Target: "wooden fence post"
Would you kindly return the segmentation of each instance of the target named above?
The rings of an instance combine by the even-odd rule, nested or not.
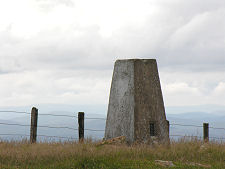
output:
[[[209,124],[207,123],[203,123],[203,138],[205,142],[208,142],[209,140]]]
[[[79,141],[83,141],[84,137],[84,112],[78,112],[78,121],[79,129],[78,127],[79,133]]]
[[[36,142],[37,134],[37,128],[38,114],[38,109],[34,107],[33,107],[31,111],[31,118],[30,133],[30,141],[31,143],[35,143]]]

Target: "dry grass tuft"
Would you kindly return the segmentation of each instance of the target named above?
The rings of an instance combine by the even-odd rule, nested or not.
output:
[[[164,168],[156,164],[155,160],[171,161],[176,165],[172,168],[206,168],[203,166],[211,166],[211,168],[225,168],[225,144],[221,143],[211,142],[206,144],[198,140],[185,141],[185,139],[176,142],[172,141],[170,146],[157,145],[153,146],[143,145],[134,145],[128,146],[124,144],[114,145],[112,144],[99,146],[99,143],[90,141],[91,139],[82,143],[74,142],[48,143],[44,142],[35,144],[31,144],[25,140],[21,142],[0,142],[0,164],[1,168],[55,168],[99,168]],[[197,164],[195,165],[189,165],[191,164]]]

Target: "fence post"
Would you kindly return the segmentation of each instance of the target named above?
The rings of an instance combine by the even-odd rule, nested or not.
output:
[[[79,141],[83,141],[84,137],[84,112],[78,112],[78,121],[79,129],[78,127],[79,133]]]
[[[33,107],[31,111],[31,118],[30,133],[30,141],[31,143],[35,143],[36,142],[37,134],[37,128],[38,114],[38,109],[34,107]]]
[[[209,124],[207,123],[203,123],[203,137],[205,142],[208,142],[209,140]]]

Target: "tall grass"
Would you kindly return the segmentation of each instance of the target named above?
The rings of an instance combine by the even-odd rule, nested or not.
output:
[[[14,141],[10,142],[0,141],[0,168],[31,168],[35,169],[39,168],[41,169],[45,168],[49,169],[78,168],[97,168],[95,169],[104,168],[110,169],[123,168],[164,168],[155,163],[155,160],[167,160],[172,161],[176,166],[172,168],[202,168],[199,166],[190,165],[191,163],[198,163],[211,166],[213,168],[225,168],[225,144],[216,142],[204,143],[198,140],[186,140],[184,139],[177,142],[171,141],[170,146],[156,145],[152,146],[144,145],[134,145],[128,146],[124,144],[112,145],[99,145],[98,143],[90,141],[86,141],[83,143],[73,142],[49,143],[41,142],[43,143],[31,144],[25,140],[21,142]]]

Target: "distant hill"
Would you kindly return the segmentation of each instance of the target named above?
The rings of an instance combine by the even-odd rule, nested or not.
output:
[[[202,127],[186,126],[173,125],[173,124],[190,125],[201,126],[205,122],[209,123],[209,127],[225,128],[225,106],[215,106],[212,105],[208,106],[200,106],[178,107],[166,107],[167,117],[171,124],[170,129],[170,135],[177,135],[202,136]],[[39,109],[38,126],[55,126],[59,127],[64,126],[77,129],[78,127],[77,120],[76,116],[78,111],[85,111],[85,118],[106,118],[107,106],[103,105],[92,106],[61,105],[50,104],[48,105],[38,105],[37,108]],[[4,125],[0,124],[0,134],[24,134],[29,135],[30,129],[29,125],[30,123],[30,114],[19,114],[7,113],[1,112],[0,123],[21,124],[25,124],[29,126]],[[76,130],[49,128],[38,127],[38,135],[58,136],[78,138],[78,131]],[[105,120],[99,119],[85,119],[85,129],[105,130]],[[90,137],[94,139],[102,139],[104,136],[104,131],[91,131],[85,130],[85,137]],[[214,129],[210,128],[210,136],[212,137],[225,138],[225,130],[221,129]],[[31,107],[27,106],[25,107],[1,107],[0,111],[5,110],[12,110],[30,112]],[[40,114],[47,114],[51,114],[74,115],[75,118],[71,117],[45,116]],[[7,140],[10,139],[20,139],[25,137],[17,136],[8,136],[4,135],[0,137]],[[39,140],[48,139],[50,138],[38,137]],[[171,137],[176,139],[179,137]],[[53,138],[49,140],[57,140]]]

